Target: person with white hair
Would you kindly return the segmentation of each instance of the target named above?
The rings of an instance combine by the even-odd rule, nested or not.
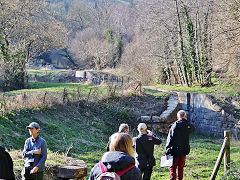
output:
[[[150,180],[152,172],[153,166],[155,166],[155,159],[153,154],[154,152],[154,145],[160,145],[162,142],[162,140],[160,139],[149,130],[147,129],[147,125],[144,123],[140,123],[137,128],[139,133],[139,135],[133,139],[135,148],[135,150],[136,166],[140,169],[142,174],[143,174],[143,180]]]
[[[129,128],[128,124],[124,123],[122,123],[121,125],[120,123],[119,129],[117,133],[124,133],[128,134],[129,132]],[[106,147],[106,151],[109,151],[110,147],[111,140],[111,136],[110,135],[109,140]]]
[[[173,156],[173,164],[170,168],[169,166],[170,176],[170,180],[174,180],[179,179],[179,180],[183,179],[183,171],[185,163],[186,157],[190,152],[189,138],[189,134],[193,132],[194,132],[195,128],[187,119],[186,112],[182,110],[179,110],[177,114],[177,118],[178,120],[172,124],[168,134],[166,146],[166,152],[165,152],[167,160],[169,155]],[[178,169],[178,174],[176,174],[176,169]]]

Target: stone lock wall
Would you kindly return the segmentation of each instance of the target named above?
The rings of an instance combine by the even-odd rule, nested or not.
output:
[[[223,136],[224,129],[225,130],[231,130],[232,135],[234,135],[239,138],[240,134],[240,127],[238,127],[238,120],[235,119],[232,115],[225,112],[223,108],[218,105],[213,103],[211,99],[206,94],[192,93],[178,92],[179,108],[185,110],[187,113],[188,119],[195,125],[196,129],[196,133],[199,133],[208,135]]]
[[[169,130],[169,125],[176,121],[176,115],[179,109],[185,110],[187,114],[187,117],[190,121],[196,128],[195,132],[200,134],[209,135],[219,136],[223,136],[224,130],[230,130],[232,135],[233,136],[238,139],[240,138],[240,121],[234,118],[234,116],[225,112],[223,108],[216,104],[214,104],[209,96],[205,94],[194,93],[178,92],[174,92],[171,96],[168,101],[168,106],[166,110],[159,116],[141,116],[140,121],[146,123],[148,126],[150,128],[156,132],[167,134]]]
[[[178,97],[176,93],[175,93],[171,95],[167,103],[168,103],[167,109],[159,116],[141,116],[140,121],[146,123],[149,128],[156,132],[167,134],[169,130],[169,125],[171,125],[177,119],[176,115],[178,110]]]

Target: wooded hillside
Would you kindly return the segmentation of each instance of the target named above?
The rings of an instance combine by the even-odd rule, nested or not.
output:
[[[121,68],[125,74],[146,84],[158,83],[165,84],[178,84],[189,86],[196,84],[207,86],[212,84],[211,77],[238,77],[240,64],[239,53],[239,12],[240,2],[233,0],[198,0],[194,1],[186,0],[182,1],[176,0],[165,1],[161,0],[131,0],[127,1],[107,0],[75,0],[35,1],[31,0],[15,1],[0,0],[1,7],[0,20],[1,27],[0,31],[1,77],[5,90],[16,88],[27,88],[26,64],[33,62],[37,64],[50,63],[57,67],[61,67],[77,69],[94,69],[101,70],[107,68]],[[55,49],[62,50],[56,52],[63,58],[45,55]],[[16,77],[22,77],[18,81]]]

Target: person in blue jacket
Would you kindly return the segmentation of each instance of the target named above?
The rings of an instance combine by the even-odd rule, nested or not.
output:
[[[35,122],[31,122],[26,128],[31,136],[31,137],[26,140],[25,143],[23,153],[23,157],[26,158],[23,171],[22,172],[22,179],[25,180],[42,180],[43,178],[43,173],[45,169],[45,162],[47,158],[47,148],[46,141],[42,138],[39,136],[39,132],[40,128],[39,124]]]

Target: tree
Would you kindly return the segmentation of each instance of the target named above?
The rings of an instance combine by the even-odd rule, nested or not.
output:
[[[26,88],[27,84],[27,80],[26,65],[31,57],[44,52],[50,48],[58,48],[65,45],[65,38],[64,34],[67,34],[62,23],[54,19],[54,18],[48,10],[47,5],[44,1],[24,0],[9,1],[5,0],[0,0],[1,9],[0,14],[0,21],[1,27],[0,31],[1,39],[1,47],[0,51],[1,57],[0,61],[2,61],[4,67],[2,68],[6,71],[3,73],[5,78],[4,77],[5,90]]]
[[[84,66],[90,68],[98,69],[99,70],[108,67],[112,67],[114,63],[116,53],[116,49],[114,45],[111,41],[109,43],[107,40],[103,40],[99,38],[97,32],[96,33],[94,29],[88,29],[83,30],[78,33],[77,33],[76,37],[72,42],[70,51],[74,54],[74,58],[77,59],[77,63],[81,66]]]
[[[194,83],[210,84],[212,68],[211,69],[212,54],[211,27],[209,18],[212,12],[212,9],[207,9],[209,2],[205,2],[204,6],[200,1],[201,6],[190,1],[181,1],[175,0],[171,1],[155,0],[143,0],[136,5],[137,10],[136,31],[135,42],[143,42],[138,44],[140,49],[145,49],[145,51],[141,51],[141,58],[134,58],[134,61],[144,59],[152,63],[151,66],[155,71],[153,79],[163,79],[171,85],[172,81],[179,82],[183,85],[190,86]],[[198,13],[197,26],[192,22],[197,11]],[[156,76],[162,76],[165,78],[159,78]],[[132,58],[123,63],[129,62]],[[197,56],[198,52],[201,56]],[[130,56],[124,56],[125,58]],[[134,64],[138,66],[137,63]]]

